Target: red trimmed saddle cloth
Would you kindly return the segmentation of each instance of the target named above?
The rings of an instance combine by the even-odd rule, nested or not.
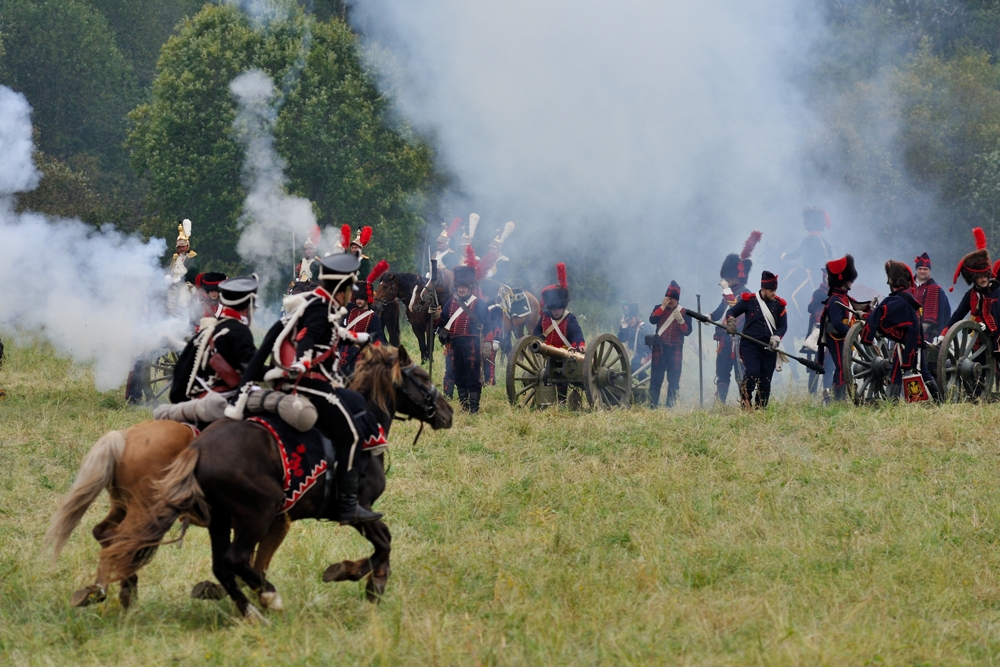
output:
[[[286,512],[297,503],[318,481],[322,480],[328,466],[325,456],[320,432],[314,428],[304,433],[292,428],[279,418],[266,415],[250,416],[246,421],[253,422],[267,430],[277,442],[284,474],[283,486],[286,497],[280,512]]]

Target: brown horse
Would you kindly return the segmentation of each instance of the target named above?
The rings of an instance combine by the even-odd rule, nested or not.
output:
[[[431,338],[434,334],[430,317],[426,311],[418,308],[419,294],[425,283],[417,274],[388,272],[381,277],[380,284],[374,296],[376,308],[385,308],[394,303],[401,303],[405,310],[406,316],[417,339],[421,356],[421,363],[425,363],[429,356],[432,342]],[[448,274],[439,278],[436,288],[439,304],[443,305],[450,296],[450,272],[441,272]]]
[[[289,522],[307,518],[330,519],[324,484],[316,484],[285,514],[278,513],[284,499],[282,468],[277,444],[269,432],[250,422],[224,420],[211,425],[176,460],[158,485],[158,498],[147,514],[147,522],[126,534],[121,532],[106,554],[113,567],[116,579],[129,580],[148,561],[168,530],[179,517],[192,514],[208,524],[212,546],[213,573],[245,617],[259,620],[261,614],[249,601],[237,585],[237,576],[258,594],[262,606],[274,608],[280,600],[273,585],[264,577],[267,565],[286,534]],[[411,362],[403,348],[368,348],[366,359],[359,364],[353,385],[368,398],[368,405],[387,434],[396,412],[429,423],[434,428],[450,428],[453,410],[434,387],[425,371]],[[343,562],[327,568],[325,581],[358,580],[368,576],[368,598],[377,600],[384,590],[389,573],[390,535],[387,527],[379,520],[356,527],[376,548],[371,558]],[[359,487],[359,504],[369,508],[386,487],[382,455],[376,455],[363,467]]]
[[[147,421],[123,430],[109,432],[98,440],[83,460],[75,481],[51,521],[45,540],[53,547],[53,560],[58,557],[70,535],[101,491],[107,489],[110,499],[109,514],[92,529],[93,538],[102,546],[95,583],[74,592],[71,601],[72,606],[82,606],[104,600],[111,577],[111,570],[106,555],[108,548],[119,532],[132,529],[142,518],[142,513],[136,510],[144,501],[148,504],[152,496],[154,481],[163,475],[167,468],[195,437],[194,431],[186,425],[171,421]],[[137,580],[134,576],[122,581],[119,598],[123,607],[128,607],[136,590]]]

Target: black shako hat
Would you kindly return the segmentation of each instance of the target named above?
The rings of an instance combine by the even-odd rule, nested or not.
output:
[[[219,284],[217,288],[220,293],[220,301],[223,305],[236,308],[243,307],[250,302],[252,296],[256,294],[258,287],[258,279],[256,274],[249,276],[243,276],[225,280]]]

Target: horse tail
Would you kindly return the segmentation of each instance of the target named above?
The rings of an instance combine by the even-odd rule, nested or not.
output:
[[[86,511],[103,489],[109,488],[113,480],[115,471],[125,449],[127,437],[125,431],[118,430],[108,432],[95,443],[83,460],[75,480],[53,517],[45,536],[46,543],[51,545],[53,550],[52,561],[56,560],[63,549],[69,537],[81,520]]]
[[[120,533],[115,541],[103,555],[107,558],[116,574],[114,579],[125,579],[150,560],[173,524],[183,515],[195,515],[207,525],[210,519],[210,512],[201,487],[196,478],[195,471],[200,451],[198,447],[187,447],[167,469],[164,476],[156,485],[156,501],[146,512],[146,520],[135,529],[127,533]]]

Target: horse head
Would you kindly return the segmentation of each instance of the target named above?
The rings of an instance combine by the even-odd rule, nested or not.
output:
[[[430,424],[433,429],[450,428],[452,424],[453,410],[449,403],[434,385],[427,371],[412,361],[403,347],[396,348],[388,345],[367,347],[355,371],[350,387],[363,395],[387,414],[392,415],[397,413]]]
[[[381,277],[378,287],[373,296],[373,298],[376,312],[381,312],[384,307],[399,297],[399,287],[396,273],[388,272]]]

